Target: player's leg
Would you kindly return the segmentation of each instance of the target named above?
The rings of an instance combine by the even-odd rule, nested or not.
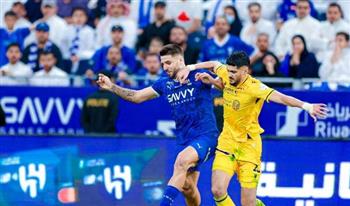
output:
[[[199,159],[198,155],[196,151],[192,146],[188,146],[178,154],[174,165],[173,175],[172,176],[168,183],[168,185],[163,195],[163,198],[160,204],[162,206],[171,206],[175,199],[182,190],[182,189],[185,184],[188,169],[195,166]]]
[[[211,189],[217,206],[235,206],[234,202],[232,200],[228,194],[227,191],[230,182],[235,170],[235,162],[234,157],[223,153],[217,150],[213,164],[212,181],[212,187]]]
[[[241,191],[241,205],[244,206],[256,206],[256,195],[257,189],[255,188],[243,188],[242,186]]]
[[[258,201],[257,202],[256,195],[257,189],[261,173],[260,164],[261,166],[261,140],[260,136],[256,136],[252,137],[249,136],[248,140],[245,142],[240,144],[240,155],[237,162],[238,168],[237,167],[238,175],[238,179],[241,185],[241,206],[256,206]]]
[[[232,200],[228,194],[227,191],[232,175],[230,175],[223,171],[219,170],[213,170],[212,177],[212,192],[214,196],[214,199],[217,206],[235,206],[234,202]]]
[[[185,184],[182,189],[183,189],[183,194],[185,198],[187,206],[199,206],[201,202],[201,199],[199,191],[197,185],[200,174],[200,172],[198,171],[190,171],[187,173],[187,177],[185,183]]]

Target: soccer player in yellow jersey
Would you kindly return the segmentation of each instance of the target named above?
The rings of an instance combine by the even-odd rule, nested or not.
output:
[[[235,52],[229,56],[226,61],[226,65],[213,61],[200,63],[193,65],[188,65],[186,70],[183,70],[176,76],[180,82],[185,82],[189,71],[197,69],[208,69],[215,73],[219,78],[215,79],[205,73],[197,73],[196,79],[223,89],[224,107],[224,127],[219,139],[212,170],[212,191],[217,206],[233,206],[235,205],[227,193],[227,189],[232,176],[236,173],[241,186],[241,206],[249,206],[264,205],[261,201],[256,199],[256,195],[259,178],[261,173],[260,168],[262,147],[260,134],[264,131],[259,125],[258,118],[263,105],[264,101],[271,101],[293,107],[298,107],[307,111],[315,120],[318,118],[325,118],[327,114],[327,109],[325,104],[311,104],[283,94],[267,86],[248,74],[250,63],[249,58],[245,52]]]

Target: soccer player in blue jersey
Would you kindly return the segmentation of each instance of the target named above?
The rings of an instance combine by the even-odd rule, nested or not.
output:
[[[178,71],[185,68],[183,52],[178,45],[170,44],[163,47],[160,53],[161,62],[164,70],[169,76],[159,79],[153,86],[138,90],[126,89],[111,82],[109,78],[102,74],[100,74],[97,82],[101,88],[108,90],[129,101],[136,103],[140,103],[163,95],[167,100],[171,107],[171,113],[176,123],[176,128],[175,133],[177,137],[177,144],[179,148],[176,160],[174,166],[173,174],[164,193],[160,206],[168,206],[172,204],[179,193],[183,194],[188,206],[199,206],[201,201],[200,195],[197,186],[198,179],[200,174],[198,168],[200,164],[206,161],[214,155],[217,142],[218,130],[217,132],[216,121],[213,112],[213,106],[211,94],[211,86],[195,79],[196,72],[190,72],[187,83],[181,84],[175,79]]]

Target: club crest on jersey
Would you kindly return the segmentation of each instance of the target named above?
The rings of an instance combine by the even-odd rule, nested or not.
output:
[[[166,86],[168,89],[172,89],[174,86],[174,82],[170,81],[168,81],[166,82]]]
[[[239,110],[240,106],[240,102],[238,100],[234,100],[232,104],[232,108],[236,111]]]

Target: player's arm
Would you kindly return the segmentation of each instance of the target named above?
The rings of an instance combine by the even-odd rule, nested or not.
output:
[[[158,97],[157,93],[150,87],[145,88],[141,90],[134,90],[121,87],[113,83],[112,82],[108,77],[102,74],[98,74],[98,78],[97,83],[100,87],[104,89],[112,92],[124,99],[128,101],[136,103],[140,103],[154,98]]]
[[[206,84],[211,84],[216,88],[220,90],[222,90],[224,89],[224,85],[221,78],[217,77],[219,78],[214,78],[214,77],[207,73],[203,72],[204,73],[196,73],[195,78],[197,82],[199,80]]]
[[[269,100],[274,102],[288,106],[301,108],[307,111],[315,121],[319,118],[326,118],[328,110],[327,111],[327,106],[324,104],[312,104],[305,102],[302,101],[294,97],[290,96],[284,94],[274,90],[269,96]]]
[[[184,68],[180,70],[177,74],[177,80],[181,83],[185,83],[188,76],[191,70],[192,71],[198,69],[207,69],[215,73],[217,68],[221,66],[222,65],[220,62],[216,61],[205,61],[207,62],[202,62],[194,64],[188,65]]]

